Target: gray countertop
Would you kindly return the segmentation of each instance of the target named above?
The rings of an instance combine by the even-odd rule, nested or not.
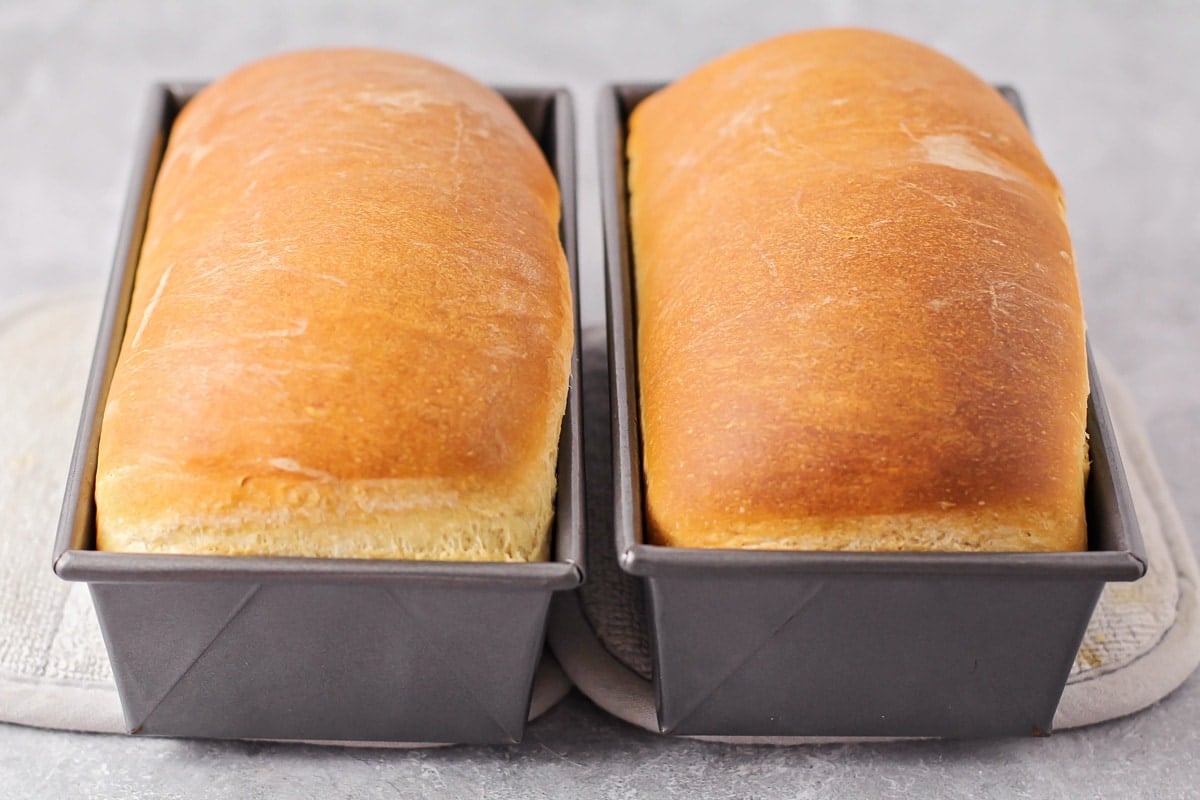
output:
[[[603,290],[593,111],[600,83],[673,77],[728,49],[792,29],[825,25],[866,25],[908,35],[952,55],[986,78],[1020,87],[1040,145],[1065,186],[1092,339],[1129,384],[1187,528],[1200,543],[1200,461],[1200,93],[1200,3],[1018,2],[998,4],[846,2],[714,3],[654,2],[477,4],[446,0],[394,3],[337,2],[160,4],[159,2],[0,2],[0,299],[105,278],[145,89],[156,78],[209,78],[271,51],[324,44],[369,44],[422,53],[494,83],[567,85],[575,94],[579,132],[582,306],[585,323],[602,320]],[[1195,676],[1165,702],[1130,718],[1041,740],[850,745],[779,749],[726,746],[655,737],[608,718],[576,694],[531,727],[522,746],[491,748],[465,747],[413,752],[142,739],[50,732],[0,724],[0,797],[407,797],[411,796],[590,797],[1200,797],[1200,679]]]

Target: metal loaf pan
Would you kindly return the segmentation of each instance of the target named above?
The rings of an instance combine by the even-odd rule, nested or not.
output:
[[[659,86],[614,84],[601,93],[599,138],[607,268],[615,498],[615,542],[622,569],[643,579],[647,591],[659,727],[676,734],[928,737],[969,737],[1047,734],[1077,650],[1105,581],[1135,581],[1146,571],[1142,543],[1103,394],[1089,359],[1092,381],[1088,422],[1092,467],[1087,493],[1089,551],[1076,553],[989,554],[977,553],[774,552],[672,548],[644,544],[632,252],[627,212],[625,140],[627,118],[636,105]],[[1001,89],[1019,111],[1014,92]]]
[[[97,450],[103,408],[122,338],[150,197],[172,122],[199,86],[163,83],[154,87],[141,137],[67,486],[54,555],[54,569],[64,580],[89,582],[130,733],[193,737],[472,743],[517,742],[523,736],[534,672],[542,653],[546,614],[552,592],[577,587],[583,581],[582,457],[577,343],[558,454],[558,486],[552,562],[523,564],[129,554],[96,551],[94,491]],[[502,93],[539,143],[557,178],[562,194],[561,237],[570,267],[573,293],[577,288],[574,142],[572,101],[565,89],[503,89]]]

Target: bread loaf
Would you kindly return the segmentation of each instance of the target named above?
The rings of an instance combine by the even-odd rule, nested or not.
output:
[[[414,57],[372,50],[322,50],[281,55],[245,67],[199,92],[176,120],[155,186],[124,338],[103,417],[96,488],[98,546],[102,549],[144,552],[514,561],[546,558],[555,487],[556,450],[569,379],[573,318],[567,267],[558,236],[559,193],[545,158],[519,119],[501,96],[451,69]]]
[[[1088,465],[1085,423],[1089,387],[1080,296],[1060,187],[1014,111],[994,89],[949,58],[894,36],[859,30],[823,30],[783,36],[720,58],[640,103],[631,115],[627,146],[635,270],[640,409],[649,536],[655,543],[691,547],[833,550],[1045,551],[1085,548],[1084,488]]]

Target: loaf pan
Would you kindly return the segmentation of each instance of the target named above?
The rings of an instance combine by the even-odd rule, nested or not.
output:
[[[552,562],[523,564],[133,554],[96,551],[94,486],[101,417],[122,338],[151,192],[173,120],[199,86],[163,83],[154,87],[138,150],[62,510],[53,562],[59,577],[89,583],[130,733],[190,737],[473,743],[518,742],[523,734],[535,668],[542,653],[546,614],[552,592],[577,587],[582,581],[582,480],[578,344],[573,357],[571,383],[559,446]],[[514,89],[501,92],[537,140],[558,179],[562,197],[561,237],[570,267],[573,293],[577,289],[573,112],[568,92],[558,89]]]
[[[615,542],[622,569],[642,579],[647,592],[659,727],[663,733],[765,736],[971,737],[1047,734],[1076,652],[1105,581],[1135,581],[1146,571],[1143,546],[1104,398],[1089,357],[1091,396],[1088,420],[1092,465],[1086,498],[1090,549],[1076,553],[940,553],[776,552],[671,548],[644,544],[632,250],[627,215],[625,140],[628,115],[657,85],[613,85],[601,91],[599,138],[607,272],[615,500]],[[1019,111],[1016,93],[1000,89]]]

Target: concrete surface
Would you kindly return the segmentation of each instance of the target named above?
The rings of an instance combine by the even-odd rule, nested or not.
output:
[[[580,216],[584,320],[601,320],[603,296],[593,108],[602,81],[673,77],[732,47],[791,29],[832,24],[862,24],[908,35],[949,53],[987,78],[1020,86],[1040,145],[1065,185],[1092,338],[1130,384],[1189,531],[1200,537],[1200,320],[1200,4],[1180,2],[894,3],[830,0],[811,3],[561,2],[493,3],[436,2],[158,3],[0,1],[0,296],[5,298],[72,283],[100,281],[107,271],[145,86],[155,78],[210,78],[269,51],[321,44],[372,44],[423,53],[491,82],[565,84],[575,92],[580,130]],[[605,717],[576,695],[535,725],[520,747],[404,752],[156,740],[60,733],[0,725],[0,797],[175,797],[616,797],[1200,797],[1200,679],[1194,676],[1175,696],[1130,719],[1042,740],[825,747],[781,750],[711,745],[653,737]]]

